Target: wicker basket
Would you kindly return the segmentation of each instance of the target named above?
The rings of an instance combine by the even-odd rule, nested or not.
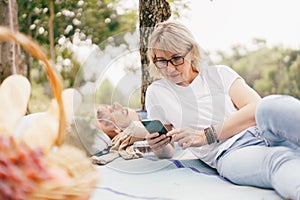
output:
[[[22,46],[31,55],[44,63],[48,79],[51,85],[53,97],[54,97],[58,104],[59,110],[59,125],[57,137],[52,146],[56,151],[43,152],[45,153],[45,162],[52,166],[55,166],[66,173],[68,175],[67,179],[46,181],[39,184],[38,189],[29,195],[28,199],[54,199],[58,200],[67,199],[88,199],[96,185],[99,179],[99,175],[93,164],[91,162],[90,158],[87,157],[85,153],[73,147],[64,144],[64,139],[66,124],[66,118],[65,116],[62,98],[62,86],[61,81],[54,68],[44,52],[42,50],[37,43],[25,35],[13,32],[7,28],[0,26],[0,41],[12,41]]]

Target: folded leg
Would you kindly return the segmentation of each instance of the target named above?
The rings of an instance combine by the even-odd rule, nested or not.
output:
[[[257,127],[261,130],[262,134],[267,140],[271,146],[288,146],[294,149],[300,150],[300,101],[293,97],[285,95],[270,95],[272,96],[265,97],[257,107],[256,116]]]

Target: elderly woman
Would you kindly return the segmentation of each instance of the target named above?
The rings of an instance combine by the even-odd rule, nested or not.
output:
[[[249,87],[242,77],[230,68],[226,66],[205,65],[201,58],[201,51],[191,32],[183,24],[176,22],[162,22],[156,26],[149,39],[148,55],[151,62],[152,73],[161,76],[160,80],[154,82],[148,87],[146,95],[146,106],[149,119],[160,119],[165,125],[170,125],[174,128],[166,134],[160,135],[156,133],[148,134],[147,141],[151,148],[158,157],[169,158],[173,156],[174,150],[174,141],[184,149],[188,148],[200,159],[212,167],[217,169],[220,175],[237,184],[255,186],[265,188],[274,188],[283,198],[300,199],[300,173],[299,169],[300,163],[300,124],[300,100],[287,96],[273,96],[262,100],[255,90]]]

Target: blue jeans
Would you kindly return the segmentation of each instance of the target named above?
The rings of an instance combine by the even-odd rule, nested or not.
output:
[[[236,184],[254,186],[264,188],[273,188],[281,197],[300,200],[300,101],[290,96],[282,95],[272,95],[264,98],[258,106],[256,114],[257,127],[251,128],[229,149],[218,159],[217,165],[217,169],[221,176],[226,178]]]

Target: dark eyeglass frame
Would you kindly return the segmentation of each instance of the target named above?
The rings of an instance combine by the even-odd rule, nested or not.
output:
[[[181,56],[175,56],[170,59],[166,60],[168,59],[156,60],[154,62],[155,66],[159,69],[164,69],[168,67],[168,65],[169,61],[172,65],[176,67],[180,65],[184,64],[184,59],[187,55],[188,53],[189,55],[190,49],[185,55]],[[157,63],[161,63],[161,65],[160,65]],[[179,61],[180,58],[180,63]],[[163,64],[164,63],[166,64]]]

